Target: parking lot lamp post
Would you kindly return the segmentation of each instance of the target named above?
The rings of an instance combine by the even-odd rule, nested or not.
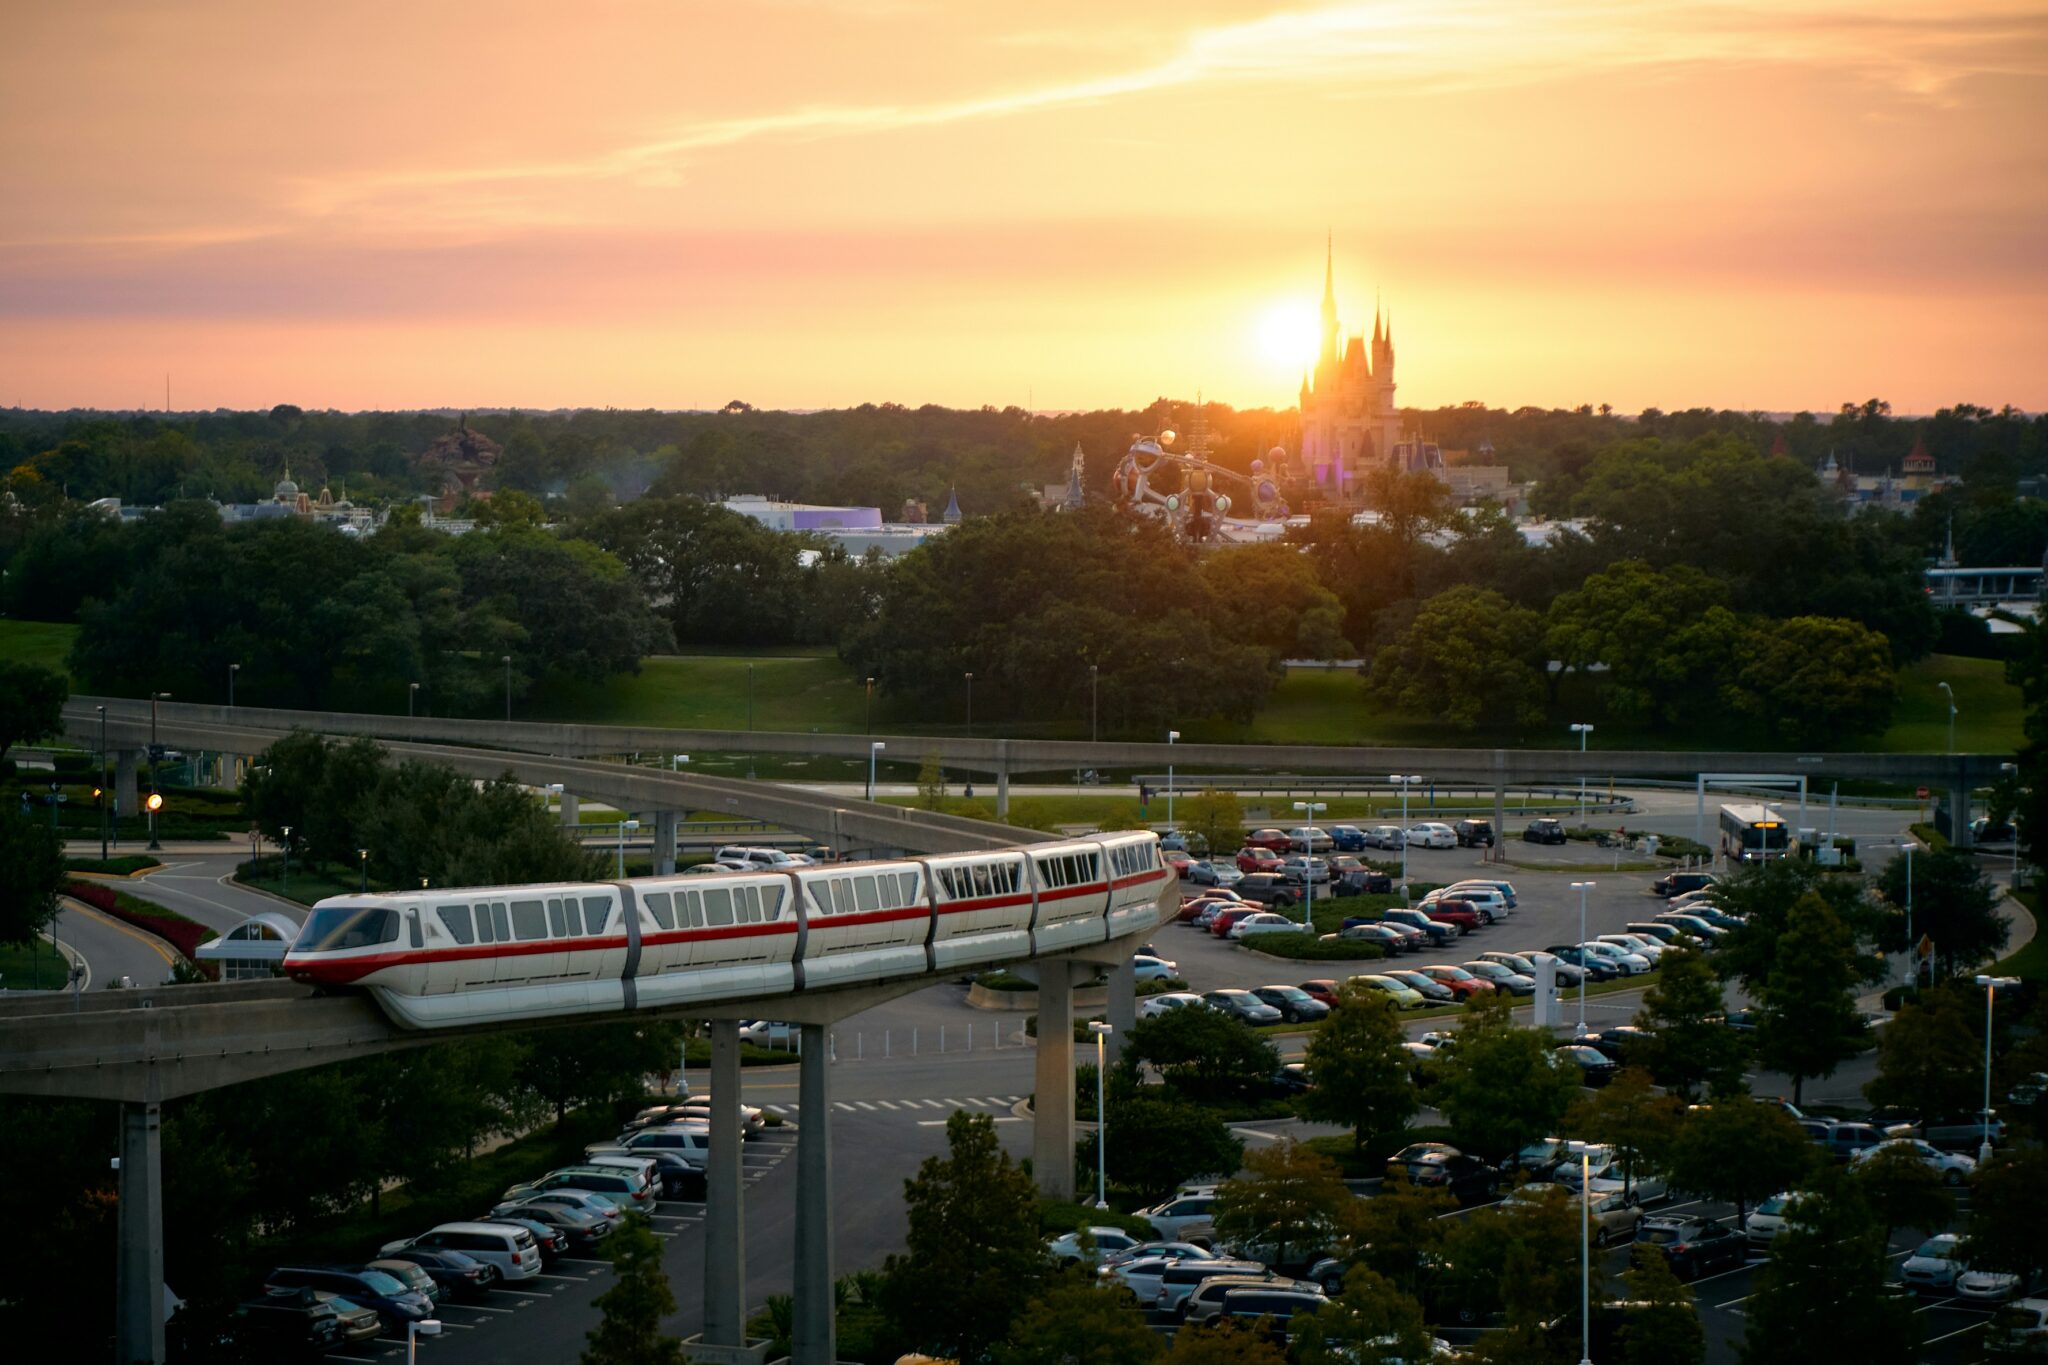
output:
[[[1945,752],[1951,754],[1955,753],[1955,729],[1958,712],[1952,688],[1946,681],[1936,683],[1946,696],[1948,705],[1948,740]]]
[[[504,666],[505,707],[505,719],[509,723],[512,717],[512,697],[511,662],[509,654],[501,656],[501,661]]]
[[[1582,830],[1586,825],[1586,779],[1582,764],[1580,779],[1578,822]],[[1591,723],[1573,723],[1569,728],[1580,737],[1582,760],[1586,750],[1587,737],[1595,728]]]
[[[886,749],[886,742],[880,741],[871,741],[869,746],[870,750],[870,762],[866,798],[870,802],[874,801],[877,776],[877,759],[880,752]]]
[[[1993,1113],[1990,1102],[1992,1055],[1992,1032],[1994,999],[1998,989],[2018,985],[2020,978],[1979,975],[1974,978],[1976,985],[1985,989],[1986,1009],[1984,1077],[1981,1143],[1978,1154],[1978,1163],[1989,1163],[1993,1154],[1991,1122]]]
[[[636,819],[627,818],[620,821],[619,832],[617,874],[620,879],[624,879],[624,853],[627,831],[637,831],[641,823]]]
[[[235,705],[235,696],[236,676],[240,667],[240,663],[229,663],[228,668],[228,706],[232,709]]]
[[[1591,1365],[1590,1340],[1590,1166],[1591,1144],[1574,1141],[1567,1144],[1567,1151],[1581,1159],[1581,1184],[1580,1188],[1582,1248],[1582,1296],[1581,1309],[1582,1331],[1582,1357],[1580,1365]]]
[[[367,894],[367,849],[358,849],[360,876],[360,885],[359,890],[361,894]]]
[[[1312,835],[1305,842],[1309,845],[1304,854],[1304,886],[1305,890],[1304,913],[1303,925],[1312,925],[1313,891],[1313,860]],[[1293,807],[1296,811],[1305,813],[1308,826],[1312,829],[1316,822],[1316,814],[1327,809],[1327,803],[1313,802],[1294,802]]]
[[[407,1365],[416,1365],[416,1339],[420,1336],[434,1337],[442,1333],[442,1324],[439,1320],[431,1318],[407,1323]]]
[[[1094,1207],[1100,1210],[1107,1210],[1106,1193],[1106,1142],[1107,1120],[1104,1093],[1105,1049],[1106,1037],[1113,1032],[1113,1025],[1099,1021],[1090,1021],[1089,1027],[1095,1036],[1098,1052],[1097,1087],[1098,1198]]]
[[[2016,893],[2018,886],[2018,858],[2017,817],[2016,811],[2008,816],[2007,823],[2012,829],[2011,845],[2012,849],[2009,879],[2009,893]],[[2018,780],[2017,763],[2003,762],[2000,766],[2001,773],[2012,773],[2016,784]]]
[[[408,687],[408,720],[414,719],[416,714],[416,695],[420,685],[416,682],[409,682]]]
[[[1174,766],[1169,755],[1168,772],[1168,800],[1167,823],[1170,830],[1174,828]],[[1180,737],[1180,731],[1169,729],[1167,739],[1169,749]]]
[[[1425,780],[1422,776],[1394,774],[1389,777],[1390,783],[1399,785],[1402,793],[1402,862],[1401,889],[1404,905],[1409,901],[1408,829],[1409,795],[1412,786]]]
[[[872,736],[872,705],[875,681],[874,677],[870,676],[865,679],[865,730],[868,735]]]
[[[1587,907],[1587,892],[1598,884],[1591,881],[1575,882],[1569,884],[1571,888],[1579,891],[1581,902],[1579,944],[1584,945],[1587,939],[1586,923]],[[1582,961],[1578,964],[1580,973],[1578,1021],[1577,1032],[1582,1035],[1585,1031],[1586,983],[1587,974],[1583,945],[1580,953]]]
[[[100,739],[98,761],[99,776],[98,785],[103,793],[110,793],[110,784],[107,778],[106,747],[106,707],[100,704],[97,708],[100,731]],[[101,844],[101,861],[106,861],[108,857],[108,836],[107,801],[104,797],[100,803]]]
[[[290,840],[292,833],[292,826],[283,826],[281,830],[281,836],[280,846],[282,851],[283,861],[282,887],[284,896],[289,897],[289,866]]]

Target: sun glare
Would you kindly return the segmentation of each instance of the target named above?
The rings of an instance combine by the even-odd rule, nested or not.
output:
[[[1314,309],[1304,301],[1291,300],[1272,304],[1258,320],[1256,336],[1259,354],[1265,362],[1282,370],[1300,369],[1314,362],[1318,343],[1317,319]]]

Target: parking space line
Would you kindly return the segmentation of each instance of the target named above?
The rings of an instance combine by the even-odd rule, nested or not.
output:
[[[510,1314],[515,1310],[470,1304],[444,1305],[444,1309],[456,1309],[500,1315]]]
[[[580,1264],[608,1266],[611,1262],[596,1258],[578,1258],[565,1256],[558,1259],[558,1264]]]
[[[444,1328],[453,1328],[459,1330],[475,1330],[480,1324],[465,1324],[452,1322],[444,1318],[441,1321]]]
[[[843,1101],[834,1101],[834,1107],[840,1110],[850,1112],[854,1112],[854,1105]]]
[[[1950,1338],[1982,1329],[1988,1324],[1990,1314],[1984,1320],[1970,1324],[1957,1330],[1921,1343],[1925,1346],[1931,1345]]]
[[[550,1298],[551,1294],[534,1291],[507,1288],[500,1286],[492,1292],[512,1294],[532,1298]]]
[[[548,1273],[541,1273],[534,1277],[537,1278],[572,1283],[581,1283],[581,1277],[565,1276]]]

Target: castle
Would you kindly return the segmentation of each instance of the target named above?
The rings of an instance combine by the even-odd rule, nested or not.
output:
[[[1364,337],[1352,336],[1340,351],[1340,330],[1334,293],[1333,262],[1326,244],[1326,278],[1321,310],[1321,347],[1312,379],[1305,374],[1299,398],[1302,430],[1298,475],[1338,496],[1348,495],[1367,470],[1390,462],[1405,470],[1442,469],[1443,456],[1436,444],[1401,440],[1401,414],[1395,400],[1395,352],[1390,319],[1383,325],[1377,309],[1369,351]]]

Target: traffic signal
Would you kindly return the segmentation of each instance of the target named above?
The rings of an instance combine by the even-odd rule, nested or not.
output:
[[[92,798],[97,805],[104,800],[104,790],[96,785],[92,790]]]
[[[145,808],[148,812],[154,813],[162,809],[164,802],[163,797],[158,793],[152,792],[145,798],[143,803]]]

